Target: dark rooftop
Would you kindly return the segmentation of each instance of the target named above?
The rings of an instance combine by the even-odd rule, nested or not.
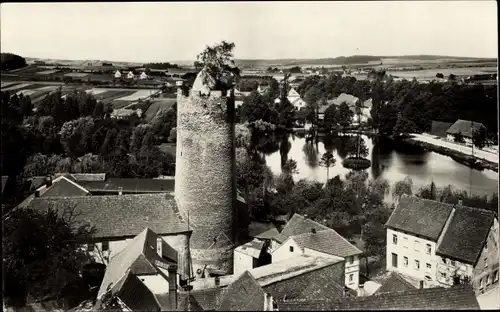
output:
[[[226,288],[223,293],[217,311],[263,311],[265,300],[265,293],[264,291],[252,275],[247,271],[243,272],[237,279]]]
[[[346,257],[360,254],[363,252],[349,242],[338,233],[332,229],[327,230],[323,230],[314,233],[310,232],[294,236],[291,238],[302,248],[308,248],[313,250],[340,257]]]
[[[459,119],[454,123],[453,124],[446,132],[450,134],[457,134],[459,131],[464,137],[468,137],[471,138],[472,136],[472,126],[475,130],[479,130],[481,128],[485,128],[485,127],[482,123],[478,122],[471,122],[473,121]]]
[[[399,274],[395,272],[392,272],[388,279],[383,283],[381,287],[377,289],[377,291],[373,294],[376,294],[394,292],[410,290],[418,289],[414,285],[407,281],[404,277]]]
[[[400,200],[396,208],[395,208],[386,224],[387,227],[397,230],[406,232],[411,234],[415,234],[436,242],[443,229],[448,217],[452,211],[453,205],[448,204],[426,199],[424,199],[414,196],[403,195]]]
[[[344,310],[479,310],[480,308],[474,292],[471,286],[467,285],[459,285],[449,288],[433,288],[409,290],[405,291],[381,294],[363,297],[357,297],[340,300],[321,301],[321,300],[300,300],[278,302],[278,309],[281,311],[321,311]]]
[[[470,264],[475,265],[480,255],[486,241],[494,219],[494,212],[486,210],[461,206],[457,206],[448,227],[443,235],[442,240],[436,249],[436,254],[448,257]]]
[[[310,233],[313,228],[318,232],[322,230],[331,230],[331,229],[317,222],[307,218],[299,214],[295,213],[292,217],[286,224],[281,233],[283,236],[288,237],[298,235],[306,233]]]
[[[175,180],[171,179],[147,179],[125,178],[109,178],[104,181],[79,181],[78,183],[88,190],[92,193],[97,192],[117,192],[121,190],[125,193],[152,193],[157,192],[159,193],[174,192],[175,188]]]
[[[112,293],[116,295],[125,305],[133,311],[159,311],[161,310],[160,306],[153,293],[149,290],[147,286],[139,280],[140,279],[130,272],[129,271],[112,289]]]

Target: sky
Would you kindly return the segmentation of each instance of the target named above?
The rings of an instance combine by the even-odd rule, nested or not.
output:
[[[356,55],[374,55],[381,56],[422,54],[498,58],[496,1],[397,1],[267,2],[250,2],[224,2],[76,3],[2,3],[0,11],[1,51],[13,53],[26,57],[80,60],[99,60],[141,62],[192,60],[207,46],[225,40],[235,43],[235,59],[321,58]]]

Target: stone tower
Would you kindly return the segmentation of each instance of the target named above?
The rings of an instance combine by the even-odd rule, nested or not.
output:
[[[178,207],[184,218],[189,217],[192,234],[190,241],[190,251],[193,268],[193,275],[199,278],[204,269],[214,269],[224,274],[233,274],[233,250],[235,246],[236,231],[234,210],[236,206],[234,115],[234,101],[220,91],[211,91],[209,87],[202,82],[204,71],[201,71],[188,95],[179,88],[177,96],[177,141],[175,182],[175,194]]]

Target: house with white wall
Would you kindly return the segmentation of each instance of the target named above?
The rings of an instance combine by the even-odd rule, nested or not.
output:
[[[475,292],[484,291],[498,282],[498,222],[493,212],[459,205],[453,205],[425,199],[414,196],[403,195],[395,208],[386,224],[387,232],[387,251],[386,269],[424,282],[424,287],[445,286],[453,286],[455,278],[472,280]]]
[[[237,275],[241,274],[246,271],[255,268],[271,263],[271,256],[266,250],[265,245],[267,245],[265,241],[254,239],[251,241],[246,243],[235,248],[233,254],[233,274]]]
[[[118,79],[122,77],[122,75],[120,71],[118,70],[117,70],[114,75],[114,78]]]
[[[322,225],[299,214],[294,214],[281,233],[281,234],[288,238],[272,253],[272,262],[281,261],[290,258],[297,257],[297,255],[305,255],[319,257],[326,257],[341,258],[345,259],[345,286],[356,291],[359,286],[360,257],[363,252],[349,242],[334,230]]]
[[[473,133],[481,128],[486,129],[486,128],[482,123],[459,119],[454,123],[450,127],[446,132],[446,136],[447,140],[454,142],[456,135],[460,133],[464,140],[465,144],[471,145],[473,141]]]

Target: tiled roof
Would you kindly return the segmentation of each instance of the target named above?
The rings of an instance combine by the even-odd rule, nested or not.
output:
[[[494,212],[486,210],[461,206],[457,206],[451,219],[448,227],[444,233],[441,241],[436,250],[436,254],[452,258],[466,263],[475,265],[480,255],[494,220]]]
[[[203,309],[196,299],[193,295],[194,294],[183,293],[183,295],[179,294],[178,298],[177,307],[176,311],[203,311]],[[168,294],[157,295],[163,298],[168,298]],[[164,310],[168,310],[170,307],[170,305],[162,305],[162,307],[165,307]],[[162,303],[161,301],[160,304]]]
[[[125,305],[133,311],[161,311],[160,306],[153,293],[136,276],[130,272],[125,275],[121,279],[112,289],[112,293],[116,295]]]
[[[414,196],[403,195],[400,200],[396,208],[395,208],[386,224],[387,227],[397,230],[415,234],[433,241],[437,242],[439,236],[443,229],[448,217],[451,212],[453,207],[452,205],[431,200],[421,198]]]
[[[260,257],[264,244],[264,242],[255,239],[253,240],[235,248],[235,251],[251,256],[254,258],[258,259]]]
[[[262,311],[264,307],[265,297],[265,293],[261,287],[254,278],[247,270],[241,275],[223,291],[217,311]]]
[[[158,235],[149,229],[146,228],[126,245],[127,246],[119,253],[112,257],[108,265],[102,282],[98,294],[97,298],[101,298],[108,288],[108,286],[117,284],[119,280],[123,278],[129,271],[134,274],[155,274],[159,272],[154,263],[158,261],[166,265],[177,264],[178,253],[162,239],[162,251],[163,255],[161,258],[157,253],[156,248]]]
[[[104,181],[106,178],[106,173],[72,173],[71,175],[75,180],[76,181]]]
[[[418,289],[415,287],[403,277],[399,274],[395,272],[392,272],[390,276],[374,294],[377,294],[391,292],[395,292],[409,290]]]
[[[118,192],[121,186],[123,192],[128,193],[149,193],[160,192],[158,193],[174,192],[175,186],[175,180],[153,179],[120,178],[110,178],[104,181],[81,181],[80,184],[91,192]]]
[[[272,239],[278,235],[279,235],[279,233],[276,227],[273,223],[269,222],[262,222],[252,221],[249,226],[249,236],[254,238],[263,239]]]
[[[305,217],[299,214],[295,213],[292,217],[287,223],[281,232],[281,234],[287,237],[298,235],[306,233],[310,233],[313,228],[318,232],[322,230],[329,230],[331,229],[319,223]]]
[[[64,177],[59,177],[53,181],[51,186],[47,187],[47,189],[39,196],[44,197],[54,197],[75,196],[84,196],[89,195],[88,191],[79,185],[72,181]]]
[[[478,122],[471,122],[473,121],[459,119],[452,125],[451,126],[446,132],[450,134],[457,134],[459,131],[463,136],[471,138],[472,136],[472,126],[475,130],[479,130],[482,126],[483,128],[485,127],[482,123]]]
[[[279,311],[321,311],[344,310],[479,310],[480,308],[474,292],[471,286],[467,285],[460,285],[449,288],[436,288],[418,289],[392,293],[384,293],[377,295],[350,298],[343,300],[332,300],[328,301],[314,300],[300,300],[278,302],[278,307]]]
[[[314,233],[310,232],[290,237],[302,248],[308,248],[317,251],[336,256],[341,257],[346,257],[360,254],[363,252],[350,243],[338,233],[332,229],[324,230]]]
[[[45,197],[35,198],[27,204],[27,207],[37,210],[45,210],[50,206],[52,206],[63,214],[67,208],[74,208],[77,215],[75,221],[82,221],[87,222],[97,230],[96,237],[100,238],[104,237],[108,238],[119,237],[132,237],[140,233],[144,228],[149,227],[155,232],[161,235],[180,233],[188,231],[187,224],[182,218],[178,212],[177,206],[174,198],[165,194],[145,194],[98,196],[58,197]]]
[[[344,102],[346,102],[348,106],[354,106],[357,100],[359,100],[360,99],[352,95],[344,93],[342,93],[336,98],[335,98],[333,102],[337,105],[339,105],[343,103]]]

